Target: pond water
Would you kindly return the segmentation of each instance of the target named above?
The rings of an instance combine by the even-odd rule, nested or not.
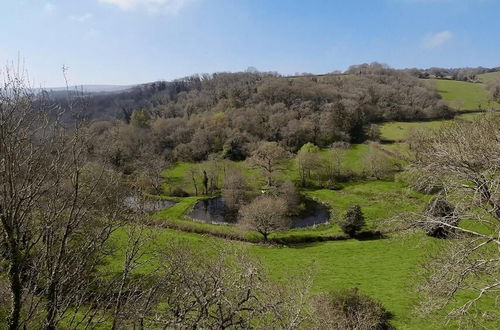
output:
[[[233,224],[237,222],[237,213],[233,212],[228,208],[221,196],[212,198],[199,200],[193,207],[191,212],[186,215],[194,220],[210,223],[221,224]],[[292,217],[293,228],[301,228],[326,223],[329,221],[330,215],[328,207],[311,199],[305,199],[305,210],[297,215]]]
[[[220,224],[235,223],[237,222],[237,213],[230,210],[227,206],[222,197],[213,197],[215,198],[203,199],[196,202],[188,216],[189,217],[195,220],[210,223],[216,223]]]
[[[292,217],[293,225],[294,228],[301,228],[321,224],[327,223],[330,219],[330,215],[329,208],[322,204],[311,199],[305,199],[305,210],[297,215]]]
[[[140,199],[136,196],[130,196],[125,198],[124,202],[126,207],[134,211],[142,211],[147,213],[156,212],[170,207],[176,204],[177,202],[169,200],[151,199],[144,201],[141,203]]]

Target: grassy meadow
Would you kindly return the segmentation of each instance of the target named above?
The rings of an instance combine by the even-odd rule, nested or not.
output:
[[[486,73],[478,75],[478,79],[482,82],[484,83],[488,83],[490,81],[497,80],[495,79],[500,79],[500,72],[488,72],[490,73]]]
[[[489,93],[484,84],[449,80],[433,79],[428,79],[427,83],[434,85],[444,100],[448,102],[450,106],[451,106],[457,110],[481,110],[500,109],[500,103],[489,101]]]

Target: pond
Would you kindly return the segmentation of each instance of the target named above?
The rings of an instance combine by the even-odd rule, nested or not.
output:
[[[170,207],[176,204],[177,202],[169,200],[151,199],[145,200],[147,201],[142,201],[142,206],[140,199],[136,196],[130,196],[125,198],[124,203],[126,207],[133,211],[142,211],[148,213],[156,212]]]
[[[237,222],[237,213],[229,209],[222,198],[221,196],[212,198],[199,200],[193,207],[191,211],[186,215],[191,219],[204,222],[218,224],[233,224]],[[292,217],[293,228],[301,228],[326,223],[329,221],[330,215],[329,209],[324,205],[311,199],[305,199],[305,210],[298,214]]]

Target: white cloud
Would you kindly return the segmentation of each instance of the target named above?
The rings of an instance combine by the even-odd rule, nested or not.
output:
[[[44,7],[45,12],[49,13],[53,13],[56,8],[56,6],[54,4],[50,3],[45,3],[43,9]]]
[[[447,30],[439,32],[430,35],[424,38],[422,42],[422,48],[429,50],[435,49],[440,47],[444,44],[449,41],[453,38],[453,35],[450,31]]]
[[[74,21],[80,22],[84,22],[89,20],[94,16],[90,13],[84,13],[86,14],[77,15],[73,15],[69,16],[69,20],[70,19]]]
[[[141,10],[145,10],[150,13],[155,14],[174,14],[178,13],[181,9],[194,0],[99,0],[100,2],[117,6],[121,9],[127,11],[139,9]]]

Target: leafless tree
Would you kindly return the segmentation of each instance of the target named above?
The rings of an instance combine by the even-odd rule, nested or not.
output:
[[[427,281],[420,288],[429,298],[426,302],[424,310],[441,307],[451,301],[461,289],[475,291],[477,295],[458,308],[453,309],[448,316],[465,316],[478,301],[487,295],[498,301],[500,265],[500,117],[493,114],[479,117],[471,122],[457,121],[445,126],[438,130],[421,134],[413,145],[416,156],[414,165],[426,179],[436,183],[442,189],[440,196],[452,204],[444,216],[431,212],[406,216],[404,223],[410,227],[443,227],[454,233],[456,239],[447,241],[444,250],[429,263],[426,268]],[[462,225],[454,219],[464,219],[476,225]]]
[[[140,329],[144,328],[144,319],[150,313],[156,302],[158,287],[155,282],[156,267],[149,267],[149,273],[137,276],[136,271],[143,266],[150,266],[154,256],[148,251],[147,247],[153,243],[154,236],[151,230],[142,225],[136,223],[128,226],[127,235],[127,241],[123,255],[123,263],[121,271],[117,274],[118,278],[112,282],[116,289],[112,303],[112,329],[119,329],[124,327],[128,323],[134,324],[138,323]]]
[[[374,177],[378,180],[389,173],[395,169],[394,163],[388,155],[387,155],[377,147],[377,144],[372,142],[369,147],[369,150],[364,157],[364,169],[365,173],[369,176]]]
[[[249,204],[240,209],[240,219],[239,224],[245,228],[256,231],[263,235],[264,239],[267,240],[269,235],[270,234],[275,231],[283,229],[290,228],[291,224],[290,218],[286,217],[287,207],[287,203],[283,198],[263,195],[265,196],[260,196],[255,199]]]
[[[209,248],[195,249],[184,242],[172,242],[162,255],[161,260],[164,274],[160,279],[160,303],[149,320],[153,325],[169,328],[216,328],[220,329],[233,328],[272,328],[295,329],[301,326],[308,318],[306,311],[308,294],[310,286],[308,280],[304,280],[301,285],[296,286],[294,282],[289,285],[291,292],[278,286],[266,278],[260,265],[252,259],[242,250],[221,243],[213,242]]]
[[[299,212],[299,208],[301,201],[301,197],[295,185],[292,181],[289,180],[282,183],[279,187],[276,192],[276,196],[283,198],[286,202],[287,206],[287,214],[296,214]]]
[[[299,169],[299,173],[301,180],[301,185],[306,186],[308,180],[317,181],[318,175],[320,170],[322,166],[322,161],[321,157],[319,153],[320,149],[316,146],[311,143],[306,143],[308,144],[304,144],[297,154],[297,160]]]
[[[266,179],[266,182],[269,187],[273,185],[274,176],[280,164],[288,158],[288,154],[278,143],[274,142],[262,142],[252,154],[251,158],[248,159],[249,163],[252,167],[259,168],[263,173]]]
[[[326,186],[333,187],[337,181],[347,174],[343,162],[345,158],[346,153],[346,149],[349,145],[344,146],[340,145],[334,145],[323,158],[321,169],[321,174],[322,180]]]
[[[222,197],[224,201],[229,208],[233,210],[237,210],[245,204],[247,203],[250,197],[250,188],[247,182],[246,177],[235,169],[227,169],[224,178],[224,182],[222,188]]]
[[[8,273],[11,304],[8,325],[9,329],[30,328],[32,320],[42,318],[43,328],[55,329],[59,322],[70,313],[76,313],[91,297],[90,286],[97,284],[93,275],[108,248],[108,239],[116,226],[125,191],[120,186],[120,176],[111,169],[93,159],[91,155],[91,136],[84,123],[78,122],[70,129],[63,127],[58,120],[61,112],[41,97],[33,94],[21,75],[7,71],[4,85],[0,90],[0,211],[2,244],[9,269]]]

